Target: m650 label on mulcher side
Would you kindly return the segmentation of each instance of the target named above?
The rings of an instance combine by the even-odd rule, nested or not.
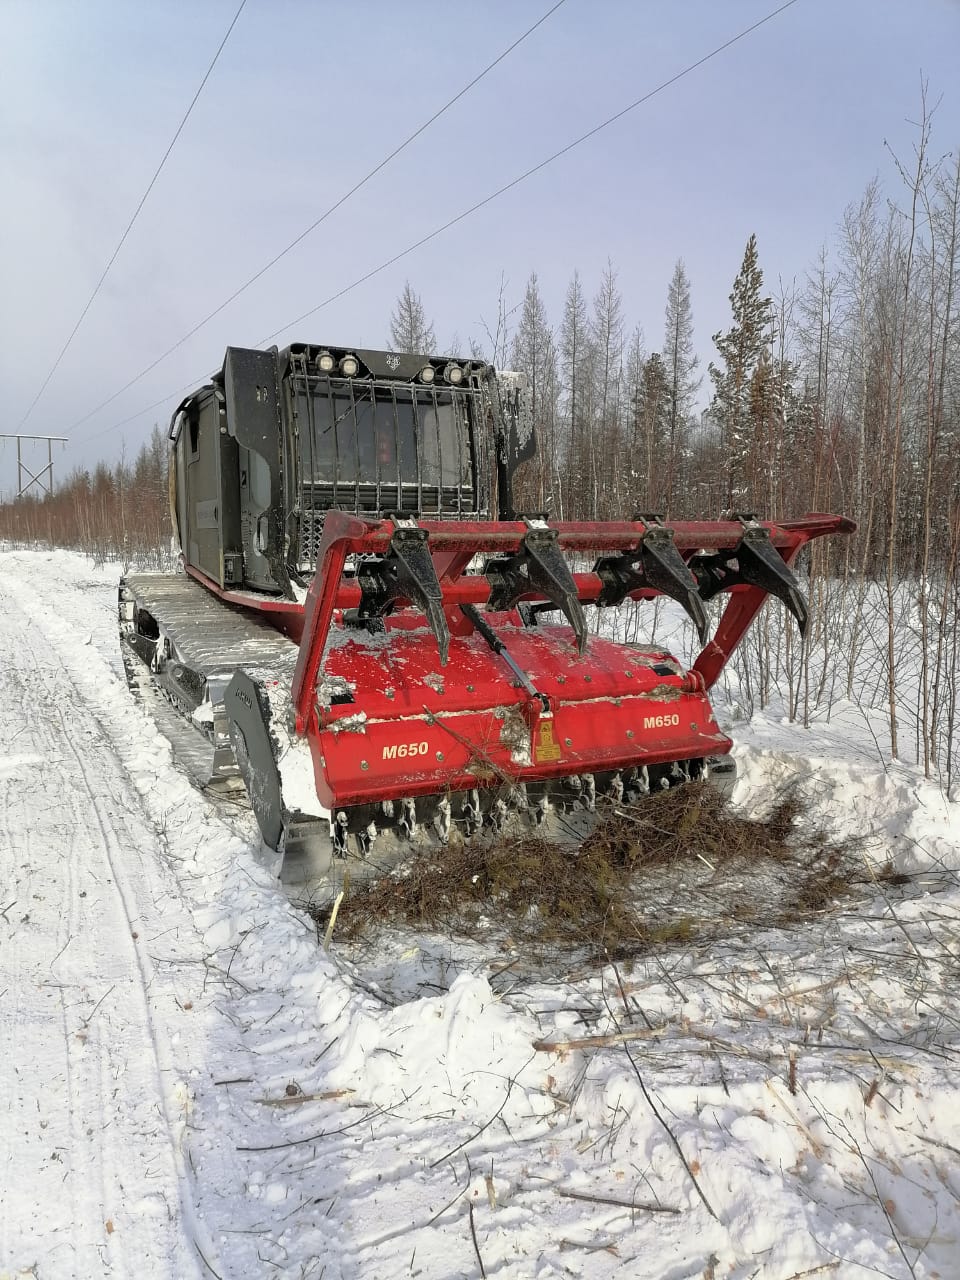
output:
[[[643,722],[644,729],[650,729],[663,728],[680,725],[680,715],[675,713],[650,716],[645,716]]]
[[[398,759],[428,754],[429,746],[427,741],[414,742],[385,746],[382,751],[382,760]]]

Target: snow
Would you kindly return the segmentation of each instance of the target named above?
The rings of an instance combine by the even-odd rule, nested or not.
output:
[[[809,776],[823,814],[838,829],[864,836],[867,873],[889,862],[914,878],[901,886],[879,881],[860,903],[824,913],[812,925],[651,954],[627,969],[549,971],[518,954],[446,938],[398,932],[367,951],[321,950],[313,923],[278,888],[248,812],[208,802],[173,765],[168,744],[126,689],[115,631],[116,574],[66,552],[0,550],[0,1117],[0,1277],[74,1277],[390,1277],[629,1278],[960,1277],[960,1025],[955,991],[960,938],[960,813],[914,768],[880,759],[863,709],[838,702],[806,732],[772,707],[732,726],[740,771],[737,798],[750,809],[791,776]]]

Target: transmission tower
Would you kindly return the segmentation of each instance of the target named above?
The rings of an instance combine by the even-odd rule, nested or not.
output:
[[[15,439],[17,443],[17,464],[18,474],[16,499],[21,499],[35,483],[40,491],[49,495],[53,493],[54,485],[52,453],[53,442],[68,443],[65,437],[0,433],[0,440]],[[23,461],[23,446],[25,442],[33,443],[43,441],[47,442],[47,463],[35,474]]]

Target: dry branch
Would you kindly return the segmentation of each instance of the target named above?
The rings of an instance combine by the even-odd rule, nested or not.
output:
[[[679,1207],[642,1202],[621,1200],[616,1198],[596,1196],[557,1187],[557,1194],[565,1198],[594,1203],[614,1206],[630,1210],[679,1215],[682,1211]]]
[[[256,1099],[261,1105],[282,1107],[298,1105],[309,1102],[334,1100],[353,1095],[356,1091],[350,1088],[315,1093],[296,1093],[291,1095],[274,1098],[267,1097]]]

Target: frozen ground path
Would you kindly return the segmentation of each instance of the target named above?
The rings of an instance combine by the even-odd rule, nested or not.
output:
[[[160,838],[100,722],[64,664],[61,645],[50,636],[36,595],[26,581],[6,572],[0,556],[0,855],[2,891],[0,930],[0,1122],[2,1129],[0,1258],[17,1269],[35,1268],[37,1275],[192,1277],[201,1273],[202,1226],[195,1218],[182,1149],[187,1093],[178,1064],[192,1057],[190,1021],[173,999],[169,965],[198,947],[194,929],[160,854]]]

